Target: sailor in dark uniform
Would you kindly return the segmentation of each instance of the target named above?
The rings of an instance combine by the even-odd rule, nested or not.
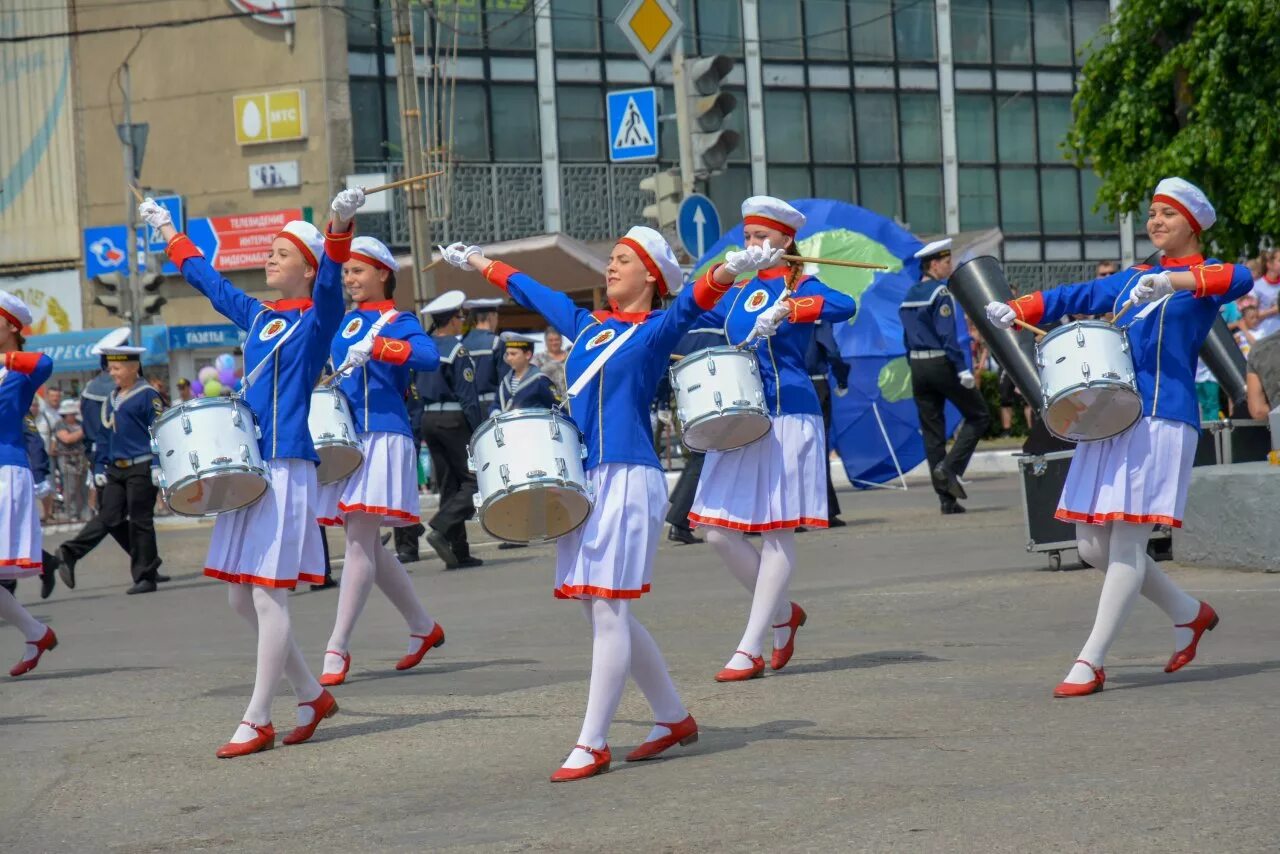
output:
[[[503,358],[510,370],[500,383],[498,393],[498,409],[503,412],[519,409],[534,408],[554,408],[561,403],[559,392],[553,381],[531,363],[534,351],[534,339],[512,333],[503,333],[500,338],[504,351]]]
[[[421,434],[431,455],[433,477],[439,486],[439,509],[429,522],[427,541],[450,569],[480,566],[482,561],[471,556],[464,524],[476,513],[473,499],[477,489],[476,475],[467,469],[467,447],[471,435],[484,419],[476,386],[475,365],[461,341],[463,292],[451,291],[436,298],[421,311],[431,319],[433,337],[440,356],[439,370],[417,374],[416,387],[422,401]]]
[[[965,471],[979,439],[987,432],[991,417],[976,384],[964,346],[960,342],[958,308],[946,285],[952,269],[951,240],[947,238],[927,245],[914,255],[921,261],[922,279],[909,290],[899,310],[910,364],[913,391],[934,488],[939,497],[943,514],[963,513],[966,509],[956,501],[967,497],[959,478]],[[949,453],[946,447],[945,403],[951,401],[965,418]]]
[[[482,411],[486,417],[498,408],[498,385],[509,372],[497,331],[498,318],[497,309],[504,301],[502,297],[465,300],[462,307],[468,314],[468,325],[472,328],[462,337],[462,343],[475,365],[475,383]]]
[[[688,519],[704,464],[705,454],[685,448],[685,465],[669,497],[670,504],[666,520],[669,525],[668,540],[681,544],[696,544],[704,541],[694,535]],[[671,356],[672,366],[685,357],[711,347],[727,344],[722,328],[695,328],[690,330],[681,338]],[[658,398],[660,408],[673,408],[669,371],[659,383]]]
[[[836,383],[834,394],[841,397],[847,394],[850,365],[842,358],[831,324],[820,319],[814,323],[814,331],[806,355],[806,368],[818,396],[829,448],[831,444],[832,396],[828,371],[834,376]],[[840,527],[847,524],[838,518],[841,510],[830,476],[830,465],[827,466],[828,527]]]

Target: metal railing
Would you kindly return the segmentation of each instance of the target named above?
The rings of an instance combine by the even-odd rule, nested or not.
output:
[[[1096,277],[1096,262],[1008,262],[1003,265],[1008,283],[1017,287],[1020,293],[1028,293],[1047,289],[1063,284],[1089,281]]]

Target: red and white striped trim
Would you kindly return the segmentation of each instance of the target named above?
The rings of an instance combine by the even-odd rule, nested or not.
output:
[[[1130,514],[1122,512],[1113,512],[1097,514],[1085,513],[1060,508],[1055,511],[1055,518],[1061,521],[1102,526],[1110,522],[1119,521],[1131,524],[1148,524],[1163,525],[1175,528],[1182,528],[1182,520],[1169,516],[1154,514]]]
[[[766,523],[755,524],[704,516],[690,512],[688,519],[695,526],[702,526],[717,527],[750,533],[760,533],[777,530],[792,529],[803,527],[819,529],[824,529],[828,527],[828,520],[808,517],[800,517],[795,519]]]
[[[313,584],[324,584],[324,574],[300,573],[296,579],[281,579],[269,578],[243,573],[233,573],[213,568],[206,567],[203,571],[203,575],[230,583],[253,584],[274,589],[295,589],[299,582],[305,582]]]
[[[554,590],[554,598],[567,599],[580,599],[586,597],[609,599],[637,599],[650,591],[651,585],[646,583],[640,589],[620,590],[610,588],[587,585],[562,585]]]

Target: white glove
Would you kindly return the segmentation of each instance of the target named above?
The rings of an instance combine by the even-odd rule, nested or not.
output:
[[[789,316],[792,307],[789,300],[780,300],[770,307],[761,312],[756,321],[751,334],[752,338],[766,338],[774,335],[782,323]]]
[[[338,219],[345,222],[354,219],[358,210],[365,202],[365,194],[363,189],[356,187],[340,191],[334,198],[331,204],[331,209]]]
[[[959,380],[962,386],[967,389],[973,389],[976,385],[975,377],[971,371],[966,369],[958,373]]]
[[[446,262],[459,269],[469,271],[475,271],[469,261],[470,256],[483,254],[478,245],[468,245],[462,242],[455,242],[447,247],[439,246],[442,257]]]
[[[40,499],[52,494],[54,491],[52,484],[46,479],[36,484],[34,488],[34,497]]]
[[[168,210],[154,201],[151,197],[146,197],[138,206],[138,216],[156,231],[165,225],[172,225],[172,217]]]
[[[660,409],[657,413],[657,419],[659,423],[669,426],[672,424],[672,414],[670,410],[666,409]]]
[[[371,335],[366,337],[350,347],[345,358],[345,362],[349,369],[353,370],[365,366],[371,359],[375,340]]]
[[[1162,272],[1142,275],[1130,293],[1129,300],[1136,304],[1153,302],[1174,292],[1173,286],[1167,274]]]
[[[162,485],[162,473],[160,467],[152,467],[150,470],[150,475],[153,486],[160,488]]]
[[[843,397],[847,395],[850,389],[846,386],[839,386],[837,385],[834,389],[833,393],[838,397]]]
[[[96,487],[101,488],[106,486],[107,480],[105,473],[95,473],[93,476],[93,482]]]
[[[749,246],[740,251],[732,251],[726,254],[724,263],[725,269],[735,277],[745,272],[751,272],[770,268],[776,266],[781,260],[784,250],[772,248],[768,240],[757,246]]]
[[[1012,326],[1017,314],[1014,309],[1004,302],[992,301],[987,304],[986,309],[986,315],[989,321],[995,326],[1000,329],[1008,329]]]

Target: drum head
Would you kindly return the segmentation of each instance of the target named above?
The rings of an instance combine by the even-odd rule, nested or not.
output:
[[[186,516],[207,516],[239,509],[255,502],[265,493],[268,483],[264,477],[254,472],[242,471],[229,471],[208,475],[198,480],[192,479],[180,484],[166,493],[166,502],[175,513]]]
[[[551,540],[572,532],[586,521],[592,506],[586,495],[574,487],[564,486],[530,486],[515,490],[496,498],[480,511],[481,526],[491,535],[506,541],[525,543],[537,540]]]
[[[317,470],[317,482],[322,485],[332,483],[346,478],[356,471],[363,462],[363,453],[360,448],[346,445],[321,446],[316,449],[320,459],[320,464]]]
[[[682,439],[686,447],[697,452],[733,450],[756,442],[770,431],[771,425],[769,417],[758,412],[745,412],[713,415],[685,427]]]
[[[1044,421],[1049,431],[1060,438],[1076,442],[1098,441],[1118,435],[1131,427],[1142,416],[1142,400],[1129,386],[1096,384],[1089,387],[1078,388],[1061,394],[1049,401]]]

